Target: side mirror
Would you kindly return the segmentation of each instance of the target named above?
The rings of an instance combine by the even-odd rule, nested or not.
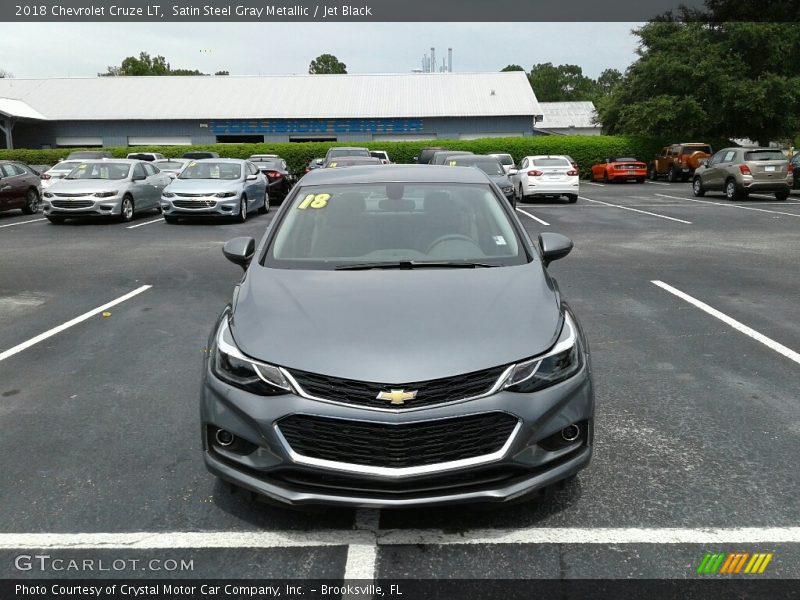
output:
[[[573,243],[571,239],[563,235],[556,233],[545,232],[538,235],[539,244],[545,266],[549,266],[552,261],[560,259],[568,255],[573,248]]]
[[[255,252],[255,240],[251,237],[238,237],[230,240],[224,244],[222,251],[225,257],[232,262],[240,266],[246,270]]]
[[[702,158],[698,160],[698,166],[706,166],[708,162],[708,159],[706,158]]]
[[[512,169],[509,169],[508,174],[510,176],[516,175],[518,173],[518,169],[514,168],[510,168]]]
[[[250,174],[246,176],[246,180],[249,181],[253,181],[257,179],[257,175]]]

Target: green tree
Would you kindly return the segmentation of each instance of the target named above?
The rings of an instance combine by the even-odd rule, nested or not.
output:
[[[581,101],[592,100],[595,94],[596,83],[590,78],[584,75],[580,66],[574,65],[561,65],[555,66],[549,62],[534,65],[529,75],[529,80],[538,100],[546,102],[565,101]]]
[[[165,57],[160,55],[152,57],[146,52],[141,52],[138,57],[132,56],[125,58],[119,66],[108,66],[106,72],[97,74],[100,76],[164,76],[168,75],[183,76],[202,76],[207,74],[195,69],[172,69]]]
[[[309,66],[309,74],[347,74],[346,65],[333,55],[329,54],[323,54],[312,60]]]
[[[516,64],[511,64],[501,69],[501,72],[518,71],[522,71],[526,70],[521,66]]]
[[[640,39],[638,58],[604,102],[597,105],[606,133],[615,133],[694,138],[749,138],[765,145],[769,141],[794,137],[800,127],[800,30],[795,23],[724,22],[727,14],[739,14],[731,1],[715,0],[707,5],[708,11],[684,11],[679,19],[668,14],[634,31]]]

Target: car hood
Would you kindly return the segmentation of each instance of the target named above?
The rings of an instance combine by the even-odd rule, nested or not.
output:
[[[507,364],[544,352],[556,342],[562,320],[558,297],[538,261],[524,265],[497,268],[341,271],[288,270],[253,265],[241,285],[235,303],[231,330],[238,347],[247,355],[279,366],[351,379],[388,383],[416,381],[445,377]]]
[[[489,175],[490,179],[499,187],[508,187],[513,186],[508,176],[504,174],[505,175]]]
[[[231,190],[240,190],[242,185],[242,180],[201,179],[178,179],[173,180],[164,190],[176,193],[214,193]]]
[[[92,193],[102,191],[112,191],[125,189],[131,183],[126,179],[117,180],[99,179],[75,179],[71,180],[62,178],[56,181],[48,188],[48,192],[53,193],[83,193],[81,192]]]

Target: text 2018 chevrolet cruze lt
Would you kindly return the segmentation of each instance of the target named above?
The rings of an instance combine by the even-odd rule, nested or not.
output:
[[[252,238],[237,238],[225,244],[225,256],[247,270],[211,334],[202,388],[201,411],[205,464],[218,477],[282,503],[385,507],[508,501],[530,495],[587,467],[592,455],[594,400],[588,347],[582,330],[546,269],[548,263],[569,253],[573,242],[555,233],[543,233],[534,245],[495,185],[478,169],[389,165],[315,170],[300,180],[258,245]]]

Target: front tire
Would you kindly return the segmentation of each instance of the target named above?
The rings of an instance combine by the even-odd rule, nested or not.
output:
[[[39,204],[40,200],[38,191],[34,189],[30,189],[26,195],[26,201],[22,211],[25,214],[34,214],[38,212],[39,208]]]
[[[607,170],[603,172],[603,175],[602,180],[604,184],[608,184],[610,181],[609,179]]]
[[[668,182],[673,183],[677,181],[678,179],[678,175],[674,168],[674,167],[671,166],[667,174],[667,180]]]
[[[247,197],[243,194],[240,201],[239,213],[236,218],[237,222],[242,223],[246,222],[247,218],[248,209],[247,202]]]
[[[134,202],[132,196],[126,195],[122,201],[120,215],[120,221],[124,223],[131,222],[134,216],[135,210]]]
[[[258,212],[261,214],[266,214],[269,212],[270,208],[270,199],[269,194],[270,193],[266,192],[264,197],[264,201],[263,206],[259,207]]]
[[[705,194],[705,190],[703,186],[701,178],[699,177],[695,177],[692,183],[692,189],[694,197],[703,197]]]
[[[649,171],[649,179],[655,182],[658,178],[658,173],[655,167],[656,166],[651,166],[650,170]]]
[[[518,199],[519,203],[524,203],[526,202],[526,198],[524,194],[521,184],[518,193]]]

